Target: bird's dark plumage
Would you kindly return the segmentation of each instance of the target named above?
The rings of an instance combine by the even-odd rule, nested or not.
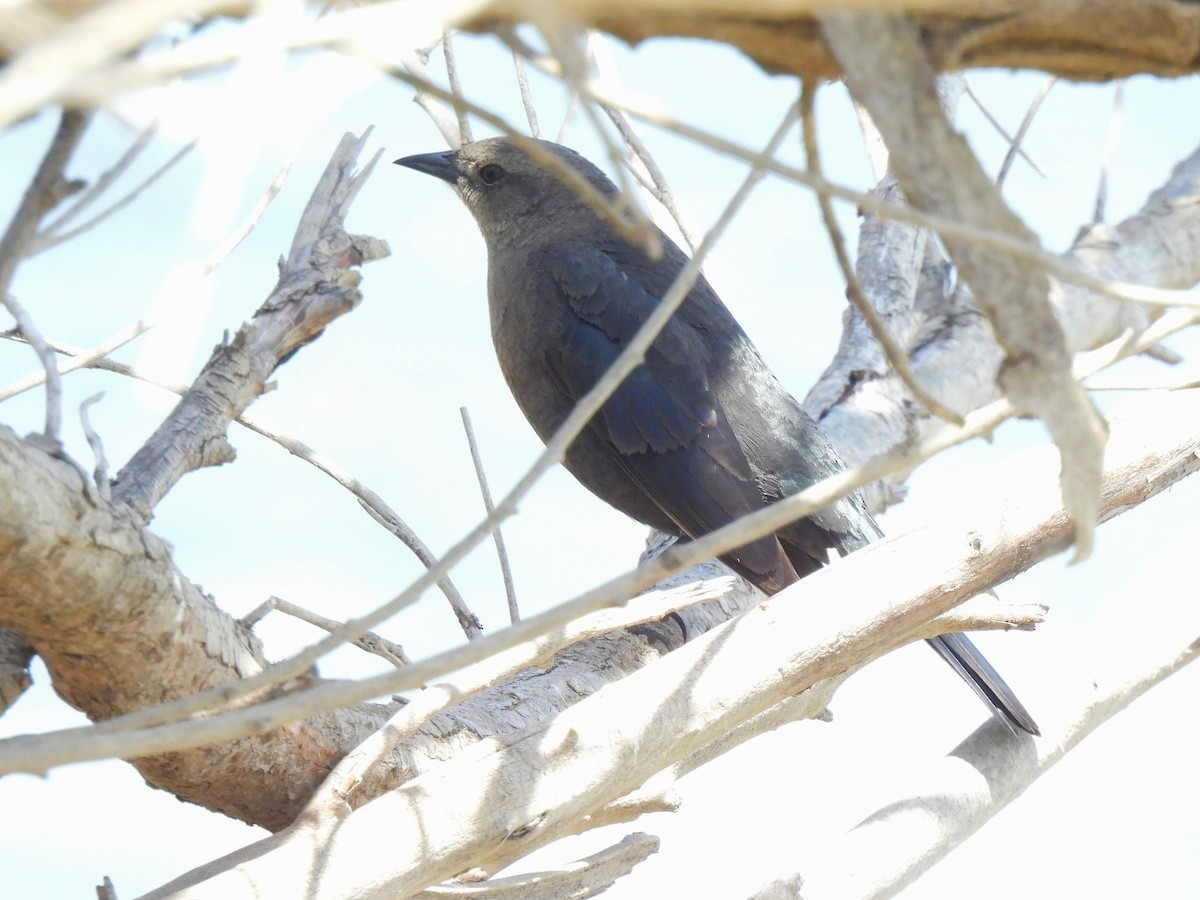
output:
[[[644,360],[617,389],[568,451],[565,465],[591,492],[643,523],[687,539],[700,536],[839,471],[843,465],[819,428],[771,373],[750,340],[702,276],[649,349]],[[550,437],[580,399],[601,377],[663,297],[686,262],[686,256],[666,235],[658,233],[664,253],[656,260],[622,239],[566,185],[511,140],[493,137],[455,151],[408,157],[396,162],[451,183],[474,215],[487,244],[489,257],[489,305],[493,338],[502,371],[521,409],[543,441]],[[853,494],[830,507],[727,554],[722,560],[766,593],[774,593],[826,563],[831,548],[844,555],[876,539],[880,533],[859,496]],[[1037,734],[1036,725],[1003,681],[964,635],[950,635],[929,641],[985,701],[1007,727]],[[601,171],[575,152],[550,142],[538,146],[573,168],[605,196],[614,197],[617,189]]]

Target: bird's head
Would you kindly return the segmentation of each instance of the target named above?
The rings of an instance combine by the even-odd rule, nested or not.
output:
[[[455,151],[410,156],[395,160],[397,164],[437,177],[451,184],[475,217],[489,245],[493,246],[514,238],[527,239],[533,231],[548,227],[559,237],[566,237],[568,231],[577,229],[582,233],[593,233],[599,220],[575,190],[543,162],[507,137],[478,140]],[[546,155],[561,161],[566,167],[581,176],[607,199],[617,194],[616,186],[595,166],[573,150],[548,141],[533,141]]]

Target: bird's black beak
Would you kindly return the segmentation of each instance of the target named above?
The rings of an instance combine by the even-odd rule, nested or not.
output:
[[[415,155],[395,160],[394,163],[426,174],[434,176],[451,184],[455,184],[461,174],[455,164],[456,153],[452,151],[446,152]]]

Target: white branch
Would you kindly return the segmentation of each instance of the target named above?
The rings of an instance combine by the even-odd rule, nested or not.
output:
[[[963,498],[972,518],[877,543],[814,575],[738,619],[716,629],[563,712],[515,740],[484,744],[336,821],[303,823],[209,866],[202,885],[187,875],[150,897],[240,898],[269,888],[280,895],[312,897],[402,895],[454,876],[502,844],[514,848],[636,789],[643,782],[809,685],[855,668],[902,642],[925,634],[928,621],[958,602],[1069,544],[1071,526],[1053,498],[1058,467],[1052,453],[1042,453],[1036,465],[1024,458],[1018,471],[992,480],[1003,492],[990,498]],[[1114,425],[1104,486],[1104,515],[1113,516],[1200,467],[1200,397],[1190,391],[1144,398]],[[1029,737],[997,736],[997,753],[1028,745]],[[389,834],[391,853],[374,853],[372,835]],[[321,847],[323,867],[318,875],[308,863],[313,846]],[[881,611],[878,594],[880,584],[888,585],[892,605]]]
[[[777,900],[802,896],[806,900],[883,900],[907,886],[1000,811],[1099,726],[1158,683],[1200,655],[1200,614],[1194,604],[1175,604],[1173,610],[1157,603],[1154,611],[1138,610],[1144,628],[1139,630],[1139,640],[1123,643],[1121,652],[1104,652],[1086,671],[1065,672],[1059,680],[1041,682],[1038,719],[1043,737],[1022,742],[1005,741],[993,722],[985,724],[945,757],[904,779],[893,796],[880,799],[877,812],[824,847],[804,846],[803,858],[819,862],[781,878],[754,895],[757,900]]]
[[[1006,205],[967,144],[946,119],[934,91],[934,73],[921,46],[918,28],[906,19],[833,14],[822,19],[822,30],[845,73],[852,94],[867,108],[891,152],[891,165],[907,197],[918,205],[964,221],[983,224],[1034,246],[1037,239]],[[1062,327],[1054,314],[1049,295],[1050,283],[1043,272],[1009,265],[972,243],[941,235],[950,254],[973,289],[978,306],[986,314],[1005,355],[998,382],[1017,408],[1042,418],[1062,453],[1062,495],[1076,525],[1076,558],[1083,559],[1091,550],[1097,510],[1097,489],[1102,470],[1105,435],[1100,416],[1071,374],[1071,361]]]

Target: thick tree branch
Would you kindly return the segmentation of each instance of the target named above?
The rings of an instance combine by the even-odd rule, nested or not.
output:
[[[1171,288],[1187,288],[1200,280],[1200,153],[1199,149],[1178,164],[1167,181],[1151,195],[1140,210],[1117,225],[1089,228],[1061,258],[1106,279]],[[914,314],[919,317],[919,327],[905,331],[913,368],[922,382],[957,409],[975,409],[995,396],[1001,352],[969,289],[948,290],[945,268],[935,247],[926,252]],[[902,381],[890,373],[875,373],[865,378],[854,374],[872,370],[868,362],[878,357],[860,328],[846,328],[837,355],[804,400],[806,410],[818,420],[848,464],[856,464],[891,447],[903,447],[924,439],[942,426],[928,415],[911,415],[911,401]],[[1096,293],[1078,285],[1051,278],[1051,300],[1071,351],[1088,349],[1116,338],[1130,328],[1140,331],[1158,310]],[[904,274],[912,265],[913,226],[872,216],[863,231],[873,235],[887,225],[889,237],[882,245],[871,239],[870,267]],[[873,506],[888,505],[878,498]]]
[[[381,242],[346,235],[339,226],[358,183],[350,171],[362,142],[347,139],[343,142],[298,231],[285,272],[285,284],[212,363],[140,458],[153,457],[144,469],[135,462],[127,466],[124,499],[138,504],[138,512],[102,500],[81,483],[78,469],[49,457],[6,431],[0,433],[0,490],[4,512],[0,526],[0,623],[14,630],[46,661],[59,694],[94,719],[107,719],[195,693],[198,686],[232,685],[266,668],[258,642],[175,569],[165,544],[141,527],[155,500],[222,436],[230,409],[237,413],[260,392],[268,371],[314,336],[330,318],[358,302],[357,274],[347,268],[384,252]],[[380,706],[315,718],[301,726],[215,748],[144,757],[137,762],[145,778],[185,798],[236,817],[279,827],[295,815],[294,783],[321,779],[331,764],[388,716],[389,708]],[[237,398],[224,408],[213,397]],[[301,676],[290,687],[309,681]]]
[[[196,686],[235,683],[265,667],[259,641],[213,603],[174,566],[169,548],[126,509],[92,501],[82,488],[80,471],[0,429],[0,625],[19,633],[46,663],[59,696],[99,720],[192,693]],[[135,762],[145,778],[180,797],[237,818],[280,827],[294,816],[293,785],[322,776],[335,759],[373,730],[390,713],[386,707],[349,710],[228,744],[140,758]]]
[[[1125,652],[1096,654],[1084,671],[1060,673],[1065,677],[1043,681],[1038,721],[1043,733],[1041,739],[1020,744],[1006,743],[993,722],[985,724],[945,757],[905,778],[894,796],[880,799],[877,812],[824,846],[805,846],[799,856],[811,862],[802,871],[780,878],[754,896],[756,900],[844,900],[849,897],[884,900],[910,884],[995,815],[1103,723],[1161,681],[1200,656],[1200,619],[1193,604],[1156,604],[1153,610],[1139,608],[1139,622],[1153,622],[1152,628],[1140,629],[1139,640],[1125,645]]]
[[[1043,452],[1039,466],[1022,459],[1019,473],[994,479],[1003,492],[988,500],[971,498],[971,518],[876,544],[814,575],[732,623],[727,623],[519,736],[466,754],[335,822],[304,823],[205,868],[201,883],[187,875],[150,896],[243,898],[265,889],[314,898],[381,892],[403,895],[459,873],[504,844],[513,848],[634,790],[649,778],[809,685],[854,669],[892,647],[926,633],[928,621],[952,605],[1070,545],[1070,520],[1053,500],[1057,463]],[[1200,468],[1200,392],[1178,392],[1141,401],[1114,424],[1103,494],[1103,516],[1116,515]],[[381,832],[390,835],[392,853],[363,852]],[[1001,753],[1029,743],[1030,738],[1005,736],[995,742]],[[878,585],[889,584],[890,607],[879,610]],[[319,874],[309,860],[314,847],[321,847]],[[804,647],[793,638],[805,634]]]
[[[907,198],[918,206],[981,225],[1035,245],[1037,239],[1005,204],[963,138],[949,124],[937,99],[933,74],[923,53],[915,26],[906,19],[835,14],[822,19],[825,35],[843,68],[851,91],[872,116],[891,152],[891,165]],[[942,238],[987,317],[1005,355],[998,382],[1015,406],[1042,418],[1063,455],[1062,488],[1065,505],[1076,522],[1076,557],[1085,558],[1091,549],[1105,436],[1100,416],[1073,377],[1064,334],[1049,302],[1049,282],[1044,272],[1016,267],[973,244],[943,233]]]
[[[938,71],[972,67],[1033,68],[1075,79],[1102,80],[1142,73],[1173,77],[1200,70],[1200,11],[1193,4],[1162,0],[857,0],[853,4],[816,0],[796,0],[790,3],[731,0],[653,0],[568,0],[555,5],[559,12],[582,26],[600,28],[632,43],[655,36],[687,36],[720,41],[739,48],[770,72],[791,72],[806,78],[835,79],[840,71],[822,39],[816,16],[836,7],[852,12],[910,13],[921,29],[923,47]],[[72,3],[63,19],[44,20],[38,28],[21,7],[0,8],[0,59],[11,56],[0,80],[0,127],[42,106],[65,100],[102,101],[117,91],[167,79],[158,60],[126,59],[127,52],[149,38],[168,21],[185,15],[206,16],[218,9],[231,14],[251,8],[235,2],[96,3]],[[480,29],[535,20],[545,7],[527,0],[501,0],[447,6],[438,0],[412,1],[330,13],[315,24],[284,17],[252,36],[258,51],[319,46],[342,46],[355,39],[371,40],[381,33],[406,35],[415,47],[428,47],[446,24]],[[229,34],[186,42],[226,48],[226,58],[244,52],[243,37]]]
[[[821,38],[817,17],[834,9],[860,13],[910,14],[920,27],[924,48],[939,71],[971,67],[1034,68],[1076,79],[1101,80],[1136,73],[1178,75],[1195,70],[1200,61],[1200,15],[1188,5],[1164,0],[1033,0],[1024,3],[1011,0],[854,0],[850,2],[799,0],[783,4],[766,0],[723,0],[698,2],[619,0],[567,0],[555,6],[580,23],[608,31],[632,43],[656,36],[692,36],[735,45],[770,72],[790,72],[806,78],[835,79],[839,74],[838,63]],[[496,0],[474,14],[473,24],[483,29],[498,19],[507,22],[536,19],[539,6],[529,0]]]

